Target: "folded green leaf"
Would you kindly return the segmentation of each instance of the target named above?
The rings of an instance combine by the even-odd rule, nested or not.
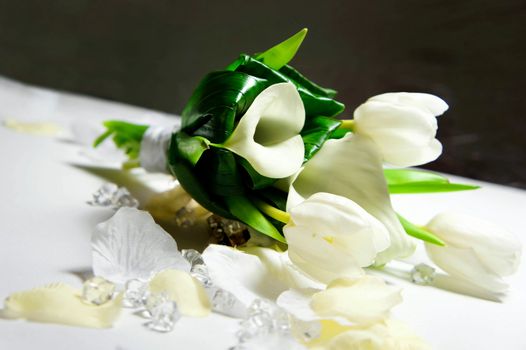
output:
[[[270,67],[274,69],[278,70],[292,60],[304,39],[307,33],[307,28],[304,28],[297,33],[286,40],[282,42],[260,54],[256,55],[256,59],[260,60]]]
[[[182,130],[190,135],[203,137],[214,143],[223,143],[231,134],[235,125],[236,119],[241,117],[258,94],[271,84],[267,81],[241,72],[224,71],[207,74],[196,89],[182,113]]]
[[[267,80],[270,84],[274,84],[284,82],[292,82],[297,88],[301,98],[304,104],[307,118],[318,116],[334,116],[340,113],[344,110],[345,106],[341,103],[324,94],[318,94],[319,90],[313,88],[313,84],[305,84],[301,80],[297,81],[289,77],[282,72],[273,69],[261,62],[247,55],[243,55],[235,62],[236,72],[241,72],[263,79]]]
[[[270,186],[275,183],[277,179],[267,177],[260,174],[254,169],[246,159],[237,156],[238,163],[243,167],[246,172],[247,176],[247,181],[245,181],[250,189],[259,189],[266,188]]]
[[[337,91],[328,88],[324,88],[315,83],[311,81],[290,65],[286,65],[279,69],[280,73],[287,77],[292,81],[298,86],[302,86],[304,87],[313,94],[330,98],[335,98]]]
[[[448,179],[441,175],[431,172],[419,170],[405,169],[385,169],[384,171],[390,194],[397,194],[424,193],[448,192],[478,189],[480,187],[478,186],[464,184],[450,183]]]
[[[322,147],[324,142],[329,139],[332,132],[336,130],[341,123],[341,121],[333,118],[319,116],[307,120],[304,127],[301,132],[301,134],[305,147],[305,162],[312,158],[317,151]]]
[[[437,245],[442,246],[446,245],[444,241],[443,241],[432,233],[422,228],[415,225],[400,215],[398,214],[399,220],[407,234],[418,239]]]
[[[257,208],[249,199],[243,196],[229,196],[224,198],[230,212],[241,221],[245,223],[260,232],[283,243],[286,243],[285,239],[276,228]]]
[[[189,161],[192,165],[196,165],[204,151],[209,150],[209,141],[202,137],[197,136],[193,137],[188,136],[185,132],[179,132],[174,136],[176,137],[181,157]]]

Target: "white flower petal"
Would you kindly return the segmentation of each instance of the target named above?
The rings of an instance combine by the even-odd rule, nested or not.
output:
[[[93,263],[93,269],[95,274],[113,282],[122,284],[131,279],[147,280],[158,272],[168,268],[173,268],[189,272],[190,266],[177,249],[177,245],[174,239],[159,226],[155,222],[149,213],[132,208],[120,208],[113,217],[97,226],[92,237]]]
[[[377,256],[375,263],[379,265],[384,264],[392,259],[405,257],[411,254],[415,248],[414,240],[405,233],[392,207],[383,172],[381,159],[376,146],[369,138],[359,135],[349,135],[341,139],[327,141],[319,152],[308,162],[292,184],[287,202],[287,211],[297,204],[294,199],[307,198],[318,192],[325,192],[348,198],[357,204],[381,222],[389,232],[391,242],[389,247]]]
[[[208,268],[211,279],[215,285],[233,294],[243,305],[247,307],[256,299],[261,298],[275,300],[281,292],[288,289],[286,285],[275,278],[268,270],[258,257],[226,246],[218,245],[209,245],[203,253],[202,256]]]
[[[180,270],[168,269],[158,273],[151,281],[149,285],[150,291],[156,293],[166,292],[169,298],[177,303],[177,306],[182,315],[189,316],[200,317],[207,316],[211,311],[211,306],[209,298],[201,282],[198,281],[188,273]]]
[[[258,95],[239,122],[229,139],[224,143],[224,147],[246,159],[259,174],[273,178],[284,178],[297,172],[303,162],[304,152],[304,145],[300,133],[305,121],[305,112],[302,101],[295,86],[290,83],[278,83],[270,86]]]
[[[395,93],[386,93],[374,96],[369,99],[371,101],[380,101],[393,103],[398,104],[403,106],[414,105],[427,110],[431,113],[436,116],[442,115],[449,107],[445,101],[438,97],[434,95],[425,93],[418,93],[399,92]]]
[[[377,277],[365,276],[357,279],[339,279],[332,282],[328,285],[326,290],[313,294],[310,306],[317,314],[323,317],[339,316],[344,318],[355,324],[370,324],[384,319],[388,316],[390,309],[402,301],[400,293],[400,289],[386,285],[384,281]]]
[[[55,323],[76,326],[95,328],[110,328],[117,318],[121,309],[121,305],[122,295],[101,305],[94,305],[83,302],[80,291],[70,286],[60,283],[50,285],[12,294],[6,299],[2,316],[9,318],[22,318],[31,321],[47,323]]]

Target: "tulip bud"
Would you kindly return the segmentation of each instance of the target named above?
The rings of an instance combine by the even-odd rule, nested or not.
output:
[[[344,197],[328,193],[316,193],[300,204],[290,210],[291,220],[283,229],[288,245],[288,256],[298,267],[311,276],[322,282],[327,283],[335,278],[354,277],[364,274],[361,268],[372,264],[377,254],[388,247],[390,242],[388,231],[382,223],[353,201]]]
[[[516,237],[502,228],[492,223],[462,214],[447,212],[436,215],[427,225],[427,229],[444,241],[446,246],[442,247],[431,244],[426,244],[427,254],[438,266],[451,275],[465,280],[484,289],[497,293],[504,292],[508,286],[501,278],[513,274],[517,269],[521,254],[521,244]]]
[[[442,153],[442,144],[436,139],[437,125],[436,116],[441,115],[448,109],[448,105],[441,99],[433,95],[420,93],[387,93],[372,97],[354,111],[354,130],[357,134],[368,135],[378,146],[382,154],[384,161],[393,165],[403,167],[421,165],[435,160]]]

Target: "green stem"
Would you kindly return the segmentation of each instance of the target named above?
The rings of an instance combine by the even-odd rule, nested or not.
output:
[[[435,235],[427,230],[423,227],[415,225],[400,215],[398,214],[399,220],[407,234],[418,239],[440,246],[446,246],[445,242]]]
[[[257,199],[252,199],[253,202],[259,210],[268,216],[276,220],[286,224],[290,221],[290,214],[275,207],[274,207],[267,203],[261,200]]]
[[[343,129],[353,131],[355,127],[355,121],[352,119],[344,119],[346,120],[342,120],[342,122],[339,127],[339,129]]]

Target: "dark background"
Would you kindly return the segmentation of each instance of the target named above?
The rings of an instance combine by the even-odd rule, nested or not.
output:
[[[526,188],[526,146],[525,67],[526,1],[473,0],[457,1],[435,0],[319,1],[220,1],[116,0],[94,1],[83,0],[43,1],[0,0],[0,74],[29,83],[101,97],[178,114],[200,78],[209,71],[224,67],[241,52],[251,53],[264,50],[306,26],[310,31],[293,65],[316,82],[338,90],[340,99],[347,104],[346,117],[350,116],[355,107],[372,95],[390,91],[413,91],[433,93],[445,99],[451,108],[439,121],[439,138],[444,145],[444,154],[428,168],[485,180]]]

